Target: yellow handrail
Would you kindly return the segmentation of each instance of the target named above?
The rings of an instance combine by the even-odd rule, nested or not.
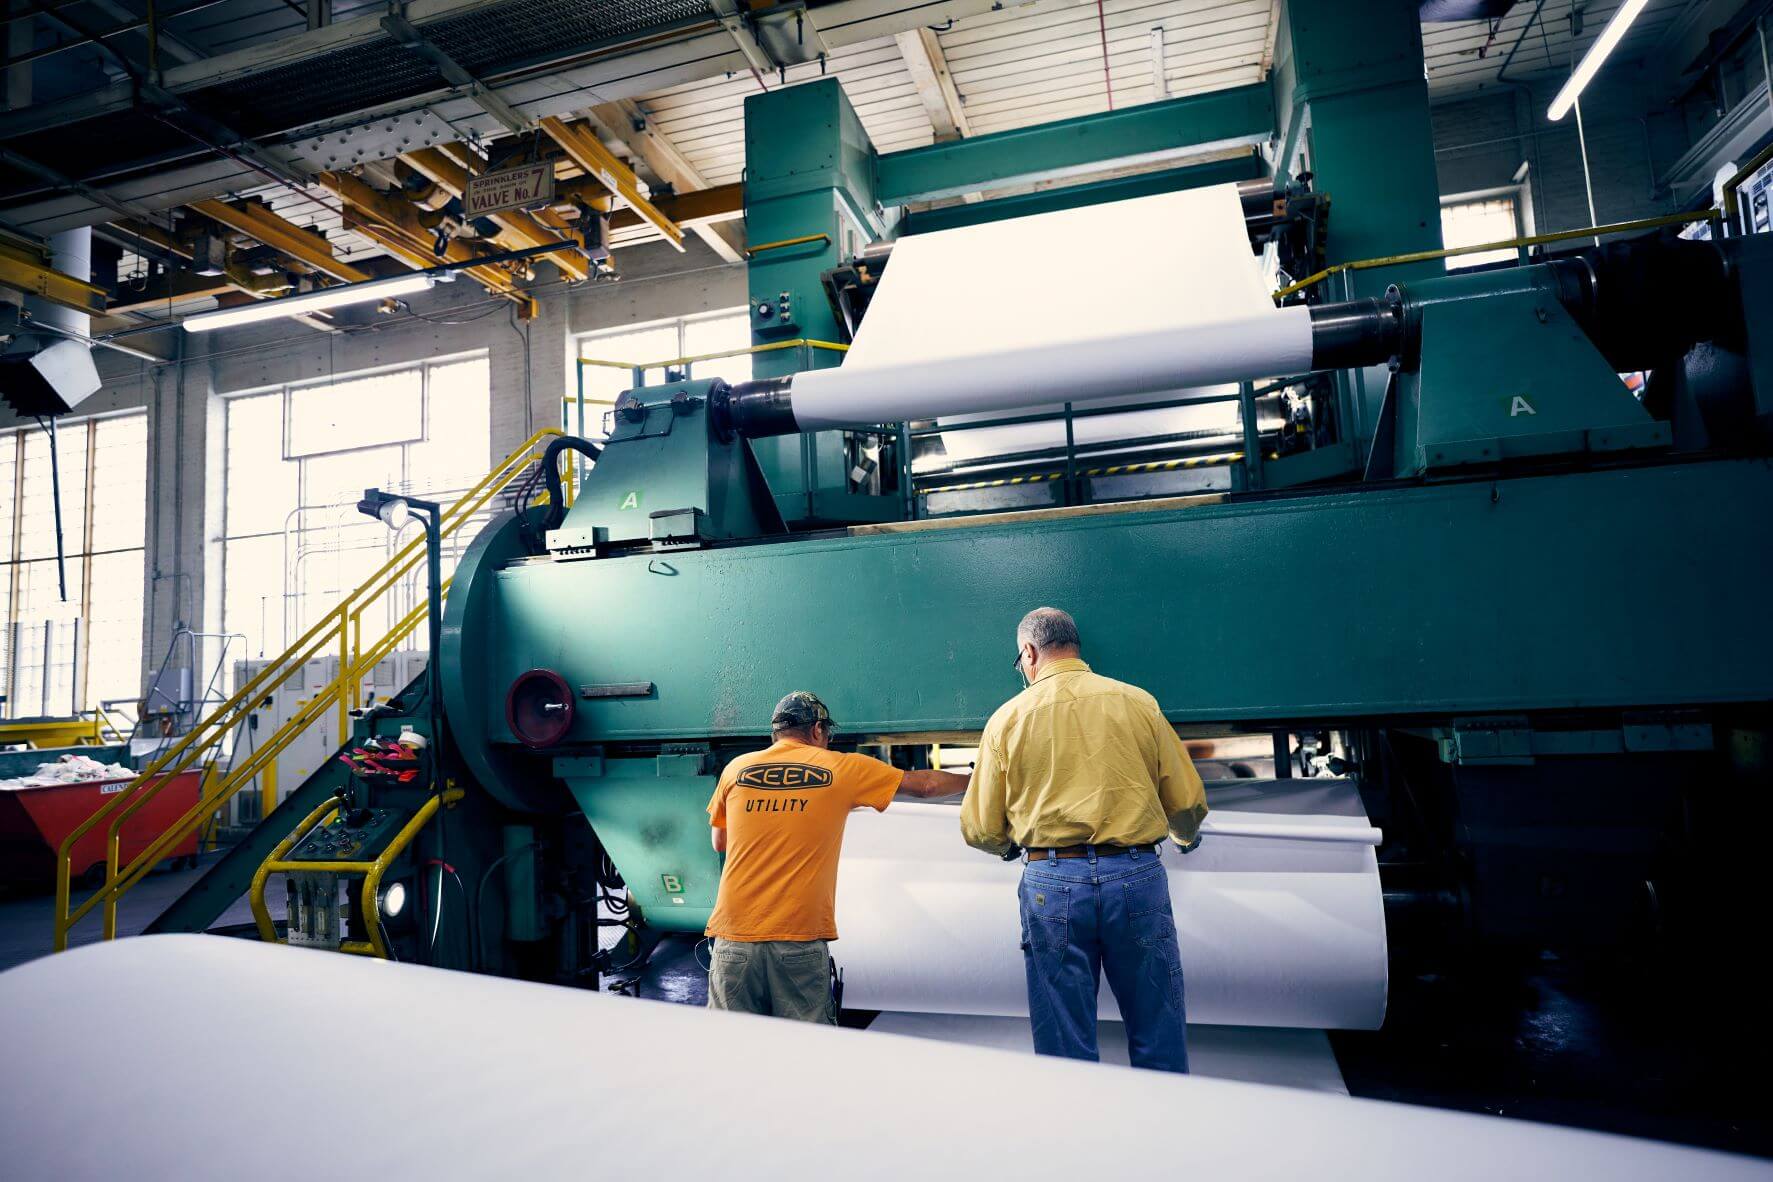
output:
[[[1672,225],[1712,220],[1718,216],[1716,208],[1669,215],[1465,246],[1346,262],[1333,265],[1272,293],[1272,298],[1280,300],[1343,271],[1359,270],[1429,261],[1488,251],[1524,247]]]
[[[389,959],[378,899],[381,880],[389,868],[443,804],[453,804],[465,795],[460,789],[448,788],[442,795],[431,795],[373,861],[314,861],[292,862],[284,860],[297,843],[342,802],[335,795],[314,810],[280,843],[255,873],[250,892],[250,904],[261,940],[277,944],[275,929],[264,896],[269,875],[278,872],[304,872],[364,875],[359,905],[370,937],[368,941],[341,941],[341,951]]]
[[[116,901],[146,875],[173,846],[275,759],[300,733],[335,705],[346,711],[360,689],[361,677],[411,633],[425,617],[426,605],[418,604],[366,651],[360,651],[363,613],[422,562],[426,543],[421,537],[408,544],[270,663],[71,832],[58,849],[54,922],[54,950],[66,950],[69,931],[95,907],[103,905],[104,938],[116,938]],[[337,643],[341,659],[338,676],[242,763],[217,780],[192,807],[126,866],[121,865],[121,827],[179,772],[188,770],[220,743],[256,703],[285,683],[298,669]],[[445,537],[455,533],[534,462],[547,439],[563,434],[558,428],[546,428],[535,433],[441,515],[440,530]],[[108,822],[104,883],[77,907],[71,905],[72,851],[77,841],[101,822]]]
[[[264,899],[266,885],[274,866],[283,862],[296,844],[327,817],[342,806],[342,798],[336,794],[329,797],[300,821],[261,864],[255,873],[248,894],[250,906],[261,941],[269,943],[277,943],[275,928]]]
[[[748,347],[639,363],[605,359],[579,358],[577,364],[626,370],[663,368],[800,347],[846,353],[851,346],[847,344],[808,338],[798,338]],[[577,400],[571,394],[564,400],[569,403]]]
[[[746,253],[749,258],[765,252],[818,242],[830,243],[830,235],[818,233],[769,242],[747,248]]]

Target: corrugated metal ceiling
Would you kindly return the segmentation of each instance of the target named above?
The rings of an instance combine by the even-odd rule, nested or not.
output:
[[[1104,0],[1099,10],[1094,0],[1038,0],[944,25],[936,30],[973,134],[986,134],[1109,109],[1103,66],[1104,32],[1115,107],[1161,98],[1153,77],[1152,30],[1162,29],[1166,91],[1173,97],[1261,80],[1270,59],[1278,5],[1272,0]],[[1543,78],[1565,72],[1599,35],[1621,0],[1578,3],[1583,31],[1572,37],[1569,0],[1522,0],[1501,22],[1469,21],[1424,26],[1426,68],[1432,98],[1449,100],[1495,85],[1503,62],[1518,42],[1507,80]],[[640,104],[712,184],[738,180],[743,167],[742,103],[745,95],[781,82],[747,74],[671,88],[642,97]],[[930,143],[933,130],[894,42],[882,39],[834,55],[826,67],[840,79],[879,150],[894,151]],[[1692,0],[1652,0],[1615,53],[1621,62],[1652,52],[1670,32]],[[789,85],[819,76],[816,64],[789,70]]]
[[[1103,66],[1104,25],[1110,78],[1117,108],[1161,97],[1154,83],[1152,30],[1163,30],[1165,76],[1171,97],[1259,81],[1272,17],[1269,0],[1110,0],[1099,15],[1095,3],[1041,2],[956,23],[955,28],[938,34],[974,133],[981,135],[1109,109]]]
[[[1108,109],[1097,8],[1091,0],[1038,0],[947,25],[936,30],[974,135],[1005,130]],[[1116,107],[1149,100],[1157,95],[1152,84],[1152,29],[1164,30],[1166,79],[1172,97],[1260,79],[1275,6],[1267,0],[1105,0],[1103,10]],[[738,180],[743,168],[743,100],[746,95],[781,85],[780,79],[747,74],[671,88],[644,96],[639,104],[712,185]],[[890,152],[932,143],[934,131],[895,42],[880,38],[831,55],[825,69],[839,78],[877,149]],[[819,77],[817,63],[789,69],[788,85]]]
[[[1034,0],[935,28],[973,134],[987,134],[1107,110],[1111,83],[1115,108],[1258,81],[1271,60],[1277,0],[1101,0]],[[1500,22],[1472,21],[1424,26],[1425,58],[1430,91],[1435,99],[1457,98],[1496,85],[1498,72],[1513,48],[1510,81],[1560,75],[1597,37],[1621,0],[1581,3],[1582,31],[1572,37],[1569,0],[1523,0]],[[660,90],[637,100],[656,128],[713,186],[740,180],[743,172],[743,102],[747,95],[783,85],[781,78],[743,73]],[[896,42],[886,37],[840,49],[825,63],[793,67],[786,76],[790,86],[829,73],[839,78],[877,149],[887,153],[932,143],[932,125]],[[322,229],[345,258],[377,253],[376,247],[342,227],[325,194],[304,197],[266,187],[264,194],[290,220]],[[1693,0],[1652,0],[1616,54],[1621,62],[1657,51]],[[1154,29],[1161,29],[1164,85],[1158,88],[1153,70]],[[204,30],[223,43],[233,29]],[[1104,80],[1104,39],[1109,77]]]
[[[743,169],[743,104],[745,96],[781,86],[780,79],[747,73],[663,90],[643,97],[639,102],[658,130],[692,162],[711,186],[739,180]],[[838,77],[876,147],[885,152],[931,143],[932,132],[915,85],[892,38],[864,42],[832,54],[825,65],[828,72]],[[819,65],[811,63],[788,70],[789,85],[820,77]]]

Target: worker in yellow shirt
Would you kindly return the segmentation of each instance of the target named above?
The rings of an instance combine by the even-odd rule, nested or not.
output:
[[[1016,665],[1027,687],[990,717],[960,816],[967,844],[1010,859],[1020,852],[1025,863],[1018,896],[1034,1049],[1041,1054],[1096,1060],[1099,981],[1104,970],[1125,1022],[1133,1066],[1187,1072],[1183,974],[1166,870],[1158,854],[1167,832],[1186,852],[1195,848],[1207,809],[1201,780],[1180,740],[1149,692],[1093,673],[1080,656],[1079,632],[1071,615],[1045,606],[1025,615],[1018,628]]]
[[[884,811],[898,792],[925,798],[957,795],[967,789],[967,776],[938,771],[904,771],[864,755],[829,750],[834,727],[826,705],[814,693],[794,692],[781,699],[772,715],[772,746],[734,759],[723,770],[708,808],[714,849],[727,854],[716,900],[705,934],[714,938],[708,993],[708,1007],[836,1024],[828,941],[836,940],[835,898],[840,850],[847,816],[858,806]]]

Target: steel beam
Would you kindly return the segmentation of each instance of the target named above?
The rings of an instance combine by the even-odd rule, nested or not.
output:
[[[596,136],[580,125],[568,124],[557,117],[549,116],[540,121],[541,128],[588,174],[652,225],[678,250],[682,250],[683,232],[640,191],[638,179],[628,167],[605,148]]]
[[[0,63],[0,69],[9,69],[93,43],[100,38],[106,38],[145,29],[149,23],[145,17],[129,15],[118,25],[70,40],[31,50]],[[167,21],[217,6],[229,0],[197,0],[197,2],[170,12],[158,14],[157,20],[163,25]],[[35,14],[38,10],[32,7],[19,9],[7,18],[8,22]],[[193,50],[193,56],[189,60],[196,60],[204,55]]]
[[[365,282],[374,276],[336,258],[324,239],[291,223],[261,204],[249,202],[236,205],[214,200],[203,200],[189,206],[196,212],[256,240],[294,260],[345,283]]]
[[[547,256],[566,276],[575,281],[585,279],[589,273],[589,264],[574,246],[524,212],[512,210],[487,215],[502,231],[495,241],[514,250],[558,243],[563,249]],[[438,148],[428,148],[403,154],[400,159],[431,181],[456,197],[461,197],[473,176],[480,171],[478,158],[464,148],[450,153]]]
[[[436,258],[432,249],[433,230],[421,220],[418,211],[406,200],[378,192],[349,174],[327,172],[320,175],[319,183],[340,198],[347,206],[347,224],[375,240],[393,255],[416,269],[448,262],[466,263],[475,253],[458,240],[450,241],[442,259]],[[467,266],[463,272],[496,294],[519,303],[527,315],[533,315],[534,300],[518,288],[509,274],[495,266]]]
[[[508,131],[519,134],[529,129],[529,122],[507,102],[466,70],[442,49],[427,39],[403,17],[391,13],[381,18],[381,25],[394,39],[432,62],[447,82],[470,96],[478,106],[492,116]]]
[[[625,99],[592,107],[592,118],[623,144],[664,182],[680,193],[701,190],[708,187],[704,176],[663,133],[656,129],[638,103]],[[690,228],[726,263],[744,262],[743,230],[728,223],[703,223]]]
[[[134,219],[122,218],[95,228],[95,232],[139,253],[157,250],[168,256],[188,260],[192,258],[192,247],[162,227]]]
[[[883,206],[900,205],[1135,164],[1150,163],[1265,142],[1274,135],[1274,106],[1270,86],[1264,82],[879,156],[875,168],[875,196]]]
[[[219,297],[237,289],[227,275],[205,276],[186,271],[163,272],[158,280],[147,285],[141,291],[125,295],[107,309],[107,315],[120,316],[136,312],[165,312],[170,304],[176,301]]]
[[[0,242],[0,287],[13,288],[41,298],[51,303],[93,316],[103,316],[106,310],[107,294],[104,289],[55,270],[45,258],[30,250]]]
[[[526,63],[520,71],[489,77],[488,83],[526,119],[571,114],[591,102],[634,96],[747,68],[728,34],[710,17],[704,26],[675,27],[632,48],[562,46],[563,63]],[[376,14],[281,38],[164,71],[161,85],[171,94],[184,94],[246,79],[269,70],[310,62],[322,69],[325,55],[386,38]],[[990,11],[996,0],[840,0],[819,7],[814,17],[824,41],[835,49],[894,35],[908,29]],[[108,195],[157,210],[232,193],[255,183],[237,162],[211,159],[135,176],[107,185]],[[0,114],[0,140],[67,125],[133,107],[139,99],[136,86],[126,81],[61,100]],[[470,98],[439,88],[389,105],[278,132],[296,136],[346,129],[386,114],[427,106],[466,136],[499,136],[505,129]],[[82,192],[81,197],[50,196],[9,209],[8,221],[40,236],[103,219],[104,201]],[[429,23],[492,9],[509,0],[409,0],[404,17],[423,33]]]
[[[954,83],[936,32],[930,28],[921,26],[913,30],[897,34],[895,40],[908,71],[912,77],[931,123],[936,143],[943,143],[972,135],[961,98]]]
[[[692,227],[698,224],[742,219],[744,215],[742,183],[735,182],[707,189],[657,198],[657,206],[678,226]],[[652,226],[633,209],[619,208],[611,213],[611,229],[626,229],[641,225]],[[571,186],[563,186],[557,193],[573,191]],[[576,182],[589,186],[590,182]]]
[[[1266,169],[1260,156],[1252,151],[1234,158],[1039,191],[970,204],[946,206],[910,213],[901,221],[900,234],[913,234],[1155,194],[1254,179],[1263,175]]]

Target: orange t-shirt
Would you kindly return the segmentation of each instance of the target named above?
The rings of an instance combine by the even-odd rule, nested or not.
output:
[[[765,750],[740,756],[725,767],[708,807],[712,825],[728,830],[726,861],[706,935],[739,942],[835,940],[835,895],[840,851],[847,815],[857,805],[884,811],[900,786],[904,772],[873,758],[834,751],[784,739]]]

